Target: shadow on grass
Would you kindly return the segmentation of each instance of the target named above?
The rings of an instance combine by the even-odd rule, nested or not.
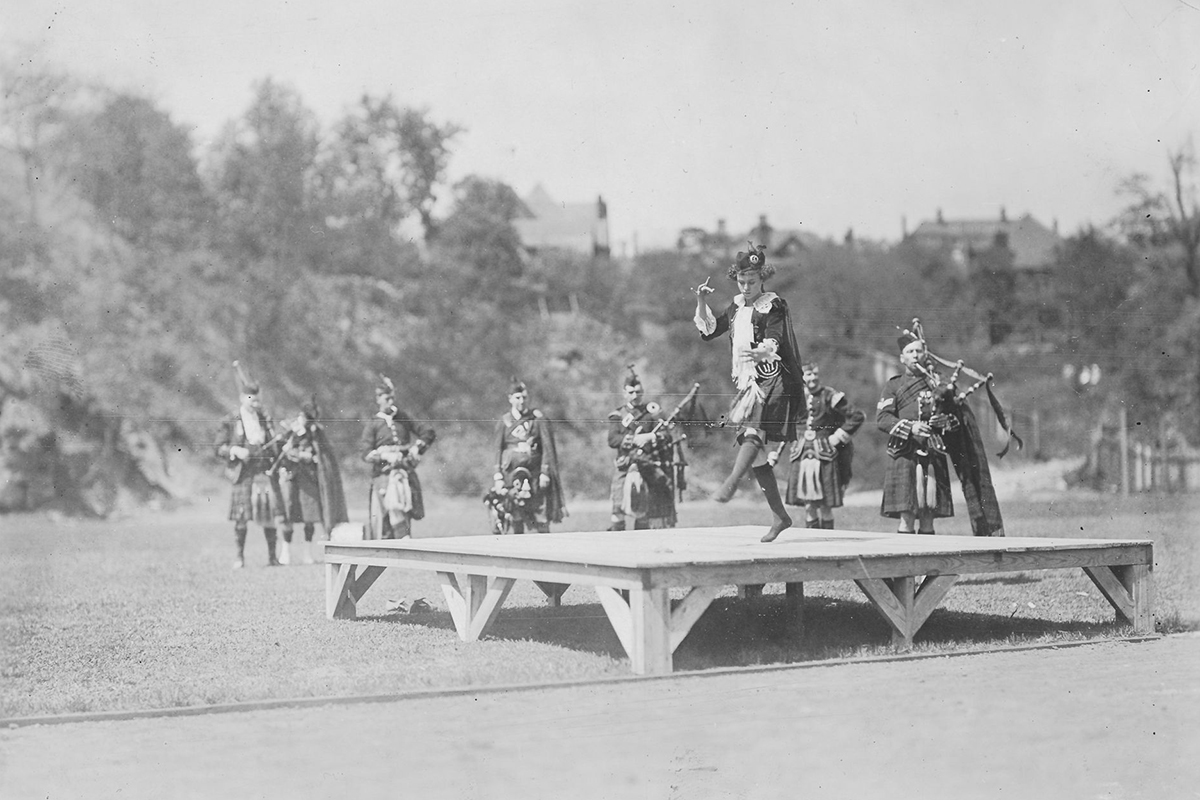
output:
[[[891,628],[870,603],[821,597],[806,597],[804,607],[803,635],[799,635],[796,621],[786,601],[781,596],[767,596],[747,602],[730,598],[716,601],[674,654],[677,670],[778,663],[793,663],[834,658],[872,657],[896,653],[891,644]],[[1111,623],[1068,622],[936,609],[914,639],[914,652],[949,652],[1051,640],[1069,640],[1110,635],[1118,628]]]
[[[1001,575],[985,576],[960,576],[957,584],[964,585],[968,584],[977,585],[1021,585],[1041,582],[1043,576],[1030,573],[1015,573]]]
[[[674,668],[683,671],[726,667],[796,663],[840,658],[851,659],[896,654],[891,642],[891,628],[870,603],[815,596],[805,598],[802,630],[790,605],[783,595],[767,595],[753,599],[717,598],[674,653]],[[934,611],[915,639],[913,651],[934,653],[1113,636],[1122,628],[1114,623],[1074,622],[938,609]],[[513,641],[530,641],[618,659],[627,657],[600,604],[577,604],[560,607],[521,607],[502,611],[485,638]],[[416,615],[380,615],[372,619],[453,631],[453,621],[446,611]]]
[[[514,641],[532,641],[619,659],[627,656],[602,607],[596,603],[565,605],[557,608],[548,606],[520,606],[502,609],[484,638]],[[421,614],[396,614],[360,615],[359,619],[395,624],[418,625],[432,629],[445,629],[457,635],[451,615],[443,610]]]

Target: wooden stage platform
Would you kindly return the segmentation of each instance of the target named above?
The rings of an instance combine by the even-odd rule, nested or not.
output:
[[[354,619],[357,602],[387,567],[436,571],[460,638],[473,642],[489,630],[516,579],[593,586],[632,664],[633,671],[642,675],[672,671],[672,654],[723,587],[786,583],[791,596],[801,599],[805,580],[853,580],[892,627],[894,645],[907,649],[918,630],[961,575],[1082,567],[1125,622],[1138,633],[1152,633],[1152,543],[1148,541],[1050,538],[991,538],[792,528],[772,543],[760,543],[764,526],[741,526],[612,532],[580,532],[502,536],[491,535],[325,543],[327,616]],[[685,589],[683,599],[672,603],[670,589]]]

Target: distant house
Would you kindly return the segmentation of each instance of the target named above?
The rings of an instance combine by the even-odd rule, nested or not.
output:
[[[1002,207],[999,219],[969,220],[946,220],[939,209],[935,220],[922,222],[906,239],[910,242],[924,249],[946,252],[965,275],[970,275],[975,260],[983,254],[998,248],[1006,248],[1012,255],[1012,267],[1025,284],[1041,285],[1049,276],[1057,260],[1057,250],[1061,243],[1056,224],[1050,229],[1027,213],[1011,221]]]
[[[724,218],[718,221],[716,232],[710,232],[697,226],[681,229],[677,243],[678,250],[688,254],[723,260],[731,260],[739,250],[745,250],[749,241],[767,250],[769,259],[781,263],[798,262],[804,252],[823,246],[825,241],[814,234],[796,229],[775,229],[763,214],[756,225],[743,234],[734,236],[729,235]]]
[[[607,257],[610,252],[607,207],[602,197],[591,203],[566,203],[555,200],[539,183],[523,201],[530,213],[528,218],[514,220],[514,224],[525,248],[532,253],[554,249],[589,255]]]

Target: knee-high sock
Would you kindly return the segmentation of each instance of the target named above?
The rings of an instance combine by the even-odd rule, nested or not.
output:
[[[754,475],[764,493],[775,519],[768,533],[762,539],[763,543],[773,541],[781,531],[791,526],[792,521],[785,508],[772,467],[766,465],[754,468]]]
[[[746,440],[740,445],[732,471],[712,498],[719,502],[728,502],[733,496],[742,477],[751,467],[761,448],[760,444],[755,440]]]
[[[275,528],[263,528],[266,541],[268,553],[268,563],[273,565],[278,563],[276,556],[276,546],[277,540]]]

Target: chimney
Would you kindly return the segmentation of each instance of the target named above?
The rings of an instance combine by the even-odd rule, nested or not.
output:
[[[1006,210],[1004,206],[1000,206],[1000,222],[1007,223],[1007,219]]]
[[[753,232],[758,240],[755,244],[768,252],[771,246],[772,228],[767,221],[767,214],[760,214],[759,223]]]
[[[598,196],[597,203],[597,213],[598,219],[607,219],[607,207],[605,202],[601,196]]]
[[[728,237],[726,225],[726,220],[722,218],[717,220],[717,235],[722,241]]]
[[[936,212],[936,220],[937,224],[942,225],[944,224],[944,219],[942,209],[939,207]]]

